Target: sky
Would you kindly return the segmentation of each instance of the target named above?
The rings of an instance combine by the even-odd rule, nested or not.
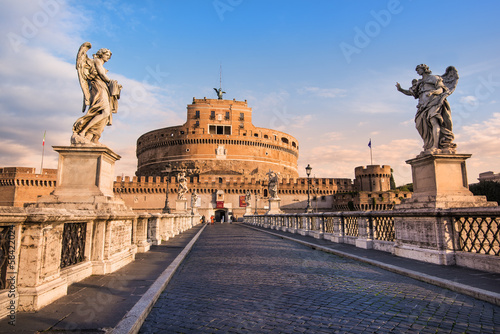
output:
[[[398,92],[395,87],[397,81],[406,89],[416,77],[415,66],[425,62],[436,75],[444,74],[446,66],[455,66],[460,77],[456,90],[448,99],[451,106],[457,152],[473,154],[467,161],[468,183],[477,182],[479,173],[489,171],[500,172],[500,23],[500,1],[469,1],[385,0],[381,1],[227,0],[142,1],[0,0],[0,166],[42,167],[43,136],[46,131],[42,168],[57,168],[58,154],[50,147],[70,145],[72,125],[81,114],[83,96],[75,67],[76,54],[80,45],[88,41],[93,45],[88,57],[101,48],[108,48],[114,53],[105,66],[111,79],[117,80],[123,86],[118,112],[113,119],[113,125],[105,128],[100,141],[121,156],[115,167],[116,175],[134,176],[137,165],[135,146],[139,136],[151,130],[183,124],[186,120],[186,107],[194,98],[216,98],[213,87],[219,87],[220,72],[226,99],[246,100],[253,111],[253,125],[260,127],[281,130],[295,137],[299,143],[299,176],[305,176],[305,167],[310,163],[314,177],[354,178],[354,167],[370,165],[391,165],[397,186],[411,182],[411,168],[405,161],[418,155],[422,149],[422,141],[415,128],[414,119],[417,100]],[[371,138],[372,154],[368,145]]]

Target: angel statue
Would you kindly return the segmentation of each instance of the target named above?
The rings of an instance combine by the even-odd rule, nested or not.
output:
[[[226,94],[226,92],[222,91],[222,88],[216,89],[218,88],[213,88],[215,91],[217,95],[219,100],[222,100],[223,98],[223,94]]]
[[[76,60],[76,67],[80,83],[83,93],[83,104],[82,113],[89,107],[85,115],[77,119],[73,126],[73,134],[71,140],[72,145],[83,144],[99,145],[98,141],[106,125],[112,125],[112,114],[117,112],[120,93],[122,86],[118,84],[116,80],[112,80],[106,75],[107,71],[102,65],[110,59],[111,55],[110,50],[103,48],[98,50],[91,60],[87,55],[87,51],[91,48],[91,43],[85,42],[80,46]]]
[[[268,175],[269,179],[268,190],[269,188],[269,195],[271,199],[278,199],[277,195],[278,191],[278,181],[279,173],[274,172],[271,170],[265,175]]]
[[[250,206],[251,202],[251,193],[248,189],[245,195],[245,202],[247,206]]]
[[[178,189],[178,199],[181,200],[186,200],[186,196],[185,195],[188,191],[186,174],[184,171],[180,171],[177,176],[177,180],[179,184]]]
[[[412,86],[408,90],[402,89],[399,83],[396,83],[397,90],[408,96],[412,96],[419,100],[417,106],[417,112],[415,116],[416,127],[424,143],[422,154],[450,153],[456,153],[456,144],[453,143],[454,137],[452,126],[451,109],[449,104],[446,98],[454,92],[459,78],[456,68],[452,66],[447,67],[444,75],[433,75],[426,64],[421,64],[416,67],[416,72],[423,78],[412,80]]]

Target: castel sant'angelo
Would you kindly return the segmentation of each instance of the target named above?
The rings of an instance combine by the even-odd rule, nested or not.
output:
[[[352,210],[382,210],[391,209],[403,199],[411,196],[410,192],[390,189],[391,167],[386,165],[359,166],[354,169],[355,179],[343,178],[315,178],[299,177],[298,162],[300,142],[291,135],[280,131],[257,127],[252,124],[252,110],[247,101],[225,100],[220,96],[215,99],[194,99],[187,107],[187,120],[184,124],[149,131],[138,138],[136,151],[138,162],[136,176],[118,177],[113,185],[113,193],[136,212],[179,212],[179,197],[184,197],[184,211],[194,210],[208,219],[212,216],[218,221],[240,218],[246,213],[264,214],[270,209],[269,172],[278,175],[277,196],[280,201],[280,210],[289,213],[304,213],[310,197],[309,210],[322,212]],[[56,170],[44,169],[41,174],[35,174],[35,168],[15,167],[0,168],[0,201],[2,205],[22,207],[25,203],[36,202],[38,196],[50,194],[56,186]]]
[[[299,177],[297,161],[299,156],[299,141],[291,135],[277,130],[256,127],[252,123],[252,110],[246,101],[218,99],[194,99],[187,107],[187,120],[184,124],[149,131],[137,139],[137,151],[138,165],[135,177],[119,177],[114,184],[114,192],[136,211],[174,211],[179,194],[179,174],[184,175],[187,188],[187,202],[190,209],[193,193],[197,199],[194,205],[198,213],[207,217],[214,216],[216,220],[238,218],[249,212],[262,214],[268,210],[268,175],[269,171],[279,174],[278,194],[283,212],[303,212],[307,205],[308,178]],[[373,210],[390,209],[409,193],[390,191],[390,166],[370,166],[355,168],[355,180],[344,178],[312,178],[310,186],[311,208],[318,211],[357,210]],[[168,201],[165,195],[168,191]]]

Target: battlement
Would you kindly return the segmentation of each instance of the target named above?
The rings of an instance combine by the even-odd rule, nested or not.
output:
[[[228,194],[245,194],[248,190],[253,194],[257,194],[267,196],[268,181],[259,179],[239,176],[201,176],[199,177],[188,177],[187,182],[190,193],[195,190],[200,194],[211,194],[221,190]],[[124,177],[118,176],[113,186],[115,193],[130,194],[148,194],[165,193],[167,188],[167,179],[168,181],[168,192],[172,194],[178,191],[178,185],[175,177],[155,177],[151,176],[131,177],[128,176]],[[348,179],[318,178],[312,178],[310,186],[310,192],[314,195],[332,195],[338,193],[354,191],[355,189],[352,180]],[[308,186],[308,178],[285,178],[279,180],[278,194],[287,194],[291,195],[298,194],[302,195],[307,194]]]
[[[237,99],[229,100],[209,99],[208,100],[205,96],[203,99],[198,99],[194,97],[193,96],[193,100],[192,104],[201,104],[222,105],[227,105],[231,104],[236,105],[240,105],[246,107],[248,106],[247,101],[248,100],[240,101],[235,100]]]
[[[387,174],[390,178],[391,172],[391,167],[387,165],[369,165],[367,166],[360,166],[355,168],[355,177],[362,176],[370,175],[375,176],[387,176]]]

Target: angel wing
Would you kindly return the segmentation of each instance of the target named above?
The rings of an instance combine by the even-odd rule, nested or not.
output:
[[[453,66],[448,66],[446,69],[445,74],[441,75],[441,77],[443,80],[444,85],[448,88],[447,96],[451,95],[454,91],[457,85],[459,77],[458,74],[457,69]]]
[[[77,54],[76,61],[76,67],[78,74],[80,85],[84,96],[82,112],[85,112],[86,106],[90,104],[90,94],[89,87],[87,81],[89,75],[93,64],[91,59],[89,59],[87,55],[87,51],[91,48],[91,42],[86,42],[81,45]]]

